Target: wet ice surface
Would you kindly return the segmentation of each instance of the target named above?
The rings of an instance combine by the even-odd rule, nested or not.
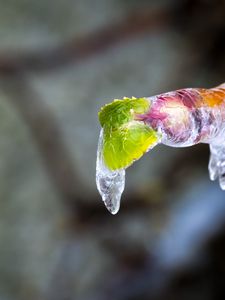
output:
[[[100,133],[97,153],[96,172],[96,182],[98,190],[106,207],[112,214],[116,214],[119,210],[120,206],[121,196],[124,190],[125,184],[125,169],[121,169],[114,171],[110,170],[105,166],[102,151],[103,143],[103,128]],[[212,140],[209,145],[210,149],[209,171],[209,175],[211,180],[219,180],[219,183],[222,190],[225,190],[225,137],[220,139]]]
[[[212,142],[210,145],[210,152],[209,169],[210,180],[214,180],[218,179],[219,181],[220,186],[222,190],[225,190],[225,138],[224,138],[220,140],[222,141]]]
[[[208,167],[209,171],[210,180],[218,180],[222,190],[225,190],[225,132],[224,119],[220,117],[220,112],[214,112],[215,122],[211,124],[209,122],[210,118],[209,117],[212,113],[207,110],[201,112],[202,120],[201,122],[197,122],[196,116],[193,113],[189,118],[189,122],[185,125],[186,127],[180,131],[176,130],[174,135],[162,128],[158,128],[158,130],[162,136],[161,143],[173,147],[185,147],[194,145],[198,143],[196,138],[201,137],[201,124],[203,123],[207,125],[208,132],[206,136],[203,135],[203,140],[199,139],[200,142],[208,143],[210,148],[210,158]],[[98,147],[97,155],[96,178],[97,187],[107,208],[112,214],[116,214],[120,207],[120,200],[125,184],[125,169],[120,169],[115,171],[111,171],[105,166],[102,152],[103,142],[103,128],[100,133]],[[180,135],[185,132],[185,136]],[[176,116],[176,113],[171,115]]]
[[[110,212],[110,213],[115,214],[119,211],[120,205],[121,196],[123,192],[125,185],[125,170],[121,169],[116,171],[111,171],[105,166],[102,153],[103,139],[103,128],[100,133],[98,145],[97,155],[96,170],[96,182],[98,190],[106,207]]]

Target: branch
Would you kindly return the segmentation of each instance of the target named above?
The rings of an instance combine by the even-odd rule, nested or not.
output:
[[[69,42],[55,48],[50,49],[48,48],[35,52],[26,52],[22,54],[18,54],[17,52],[4,52],[0,53],[0,73],[4,74],[7,73],[11,73],[17,71],[33,71],[37,72],[49,71],[60,68],[72,63],[78,63],[84,59],[92,56],[118,44],[119,43],[151,30],[158,29],[164,26],[169,22],[168,13],[164,11],[154,11],[150,10],[133,14],[130,15],[123,20],[117,23],[87,35],[86,37],[74,38]]]
[[[74,162],[65,144],[59,124],[47,105],[40,98],[40,97],[33,89],[30,85],[28,80],[24,74],[21,73],[8,76],[5,76],[1,78],[0,84],[3,91],[16,108],[28,126],[38,147],[44,161],[44,165],[47,170],[51,180],[54,184],[59,193],[68,204],[74,203],[76,198],[79,194],[78,191],[82,191],[82,183],[79,176],[76,174]]]

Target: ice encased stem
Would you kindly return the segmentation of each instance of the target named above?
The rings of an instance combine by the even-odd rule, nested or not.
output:
[[[116,214],[119,210],[120,206],[121,195],[122,195],[125,185],[125,169],[121,169],[114,171],[108,169],[104,162],[103,155],[103,129],[101,129],[99,139],[97,152],[96,171],[96,182],[98,190],[104,202],[106,207],[112,214]]]

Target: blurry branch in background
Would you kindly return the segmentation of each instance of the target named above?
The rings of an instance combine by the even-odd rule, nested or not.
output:
[[[119,22],[98,30],[89,34],[85,37],[75,38],[68,42],[66,42],[62,45],[51,49],[47,47],[41,50],[21,53],[10,51],[0,53],[0,73],[4,74],[9,72],[32,71],[36,72],[51,71],[65,66],[69,64],[78,63],[87,58],[96,55],[121,42],[123,42],[140,34],[154,30],[168,25],[169,15],[167,11],[161,11],[147,10],[143,12],[132,13]]]
[[[54,184],[56,189],[65,202],[71,206],[75,201],[75,196],[78,194],[77,189],[78,185],[82,190],[82,184],[74,166],[74,161],[71,157],[69,152],[64,142],[60,126],[55,117],[46,104],[31,86],[27,77],[23,72],[17,73],[16,72],[7,76],[0,76],[1,88],[11,102],[23,118],[25,122],[28,126],[42,156],[43,161],[51,180]]]

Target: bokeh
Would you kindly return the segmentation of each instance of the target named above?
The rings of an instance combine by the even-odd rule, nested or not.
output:
[[[122,200],[120,212],[113,217],[106,209],[96,189],[95,180],[96,150],[100,128],[97,114],[101,106],[115,98],[149,96],[184,87],[212,87],[225,82],[225,0],[193,0],[37,0],[0,0],[0,300],[155,300],[225,300],[225,193],[220,190],[218,182],[210,182],[208,174],[208,144],[177,149],[159,145],[127,170],[126,187]]]

